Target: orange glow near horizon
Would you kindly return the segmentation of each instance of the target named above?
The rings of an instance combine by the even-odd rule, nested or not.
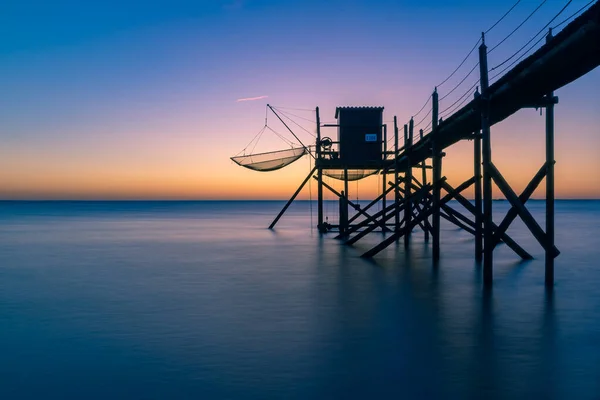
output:
[[[386,7],[373,7],[365,2],[341,8],[324,1],[318,13],[302,2],[255,7],[247,4],[235,10],[208,2],[197,3],[213,11],[200,13],[197,20],[182,17],[115,30],[107,25],[87,36],[33,35],[29,51],[15,40],[14,49],[3,56],[1,71],[4,100],[0,109],[0,199],[288,199],[310,171],[308,156],[280,171],[262,173],[244,169],[228,159],[243,149],[264,124],[266,103],[293,108],[303,129],[290,124],[304,143],[314,144],[314,106],[320,106],[322,123],[333,123],[335,106],[385,106],[384,120],[390,127],[394,114],[403,125],[423,104],[435,85],[449,76],[481,33],[482,26],[490,26],[505,10],[505,3],[497,1],[470,7],[443,1],[431,8],[399,1]],[[600,110],[595,88],[599,87],[600,68],[556,91],[560,101],[555,110],[556,198],[600,198]],[[545,120],[536,110],[523,110],[492,127],[492,160],[518,194],[545,161]],[[489,56],[489,67],[496,66],[522,46],[557,11],[548,5]],[[443,173],[455,187],[473,175],[472,142],[465,141],[445,150]],[[473,52],[458,72],[438,88],[441,110],[448,109],[477,79],[476,73],[463,79],[477,60],[477,52]],[[381,191],[381,181],[372,177],[350,185],[350,198],[371,199]],[[254,152],[284,149],[290,146],[266,130]],[[485,38],[488,45],[496,45],[511,28],[507,21]],[[288,139],[294,140],[272,113],[268,113],[268,125]],[[299,199],[316,198],[315,182],[301,192]],[[422,31],[420,21],[427,19],[437,30]],[[323,136],[337,137],[335,129],[323,129]],[[543,197],[544,182],[533,197]],[[341,12],[338,19],[323,10]],[[493,196],[502,197],[496,187]],[[393,22],[404,18],[400,27]]]

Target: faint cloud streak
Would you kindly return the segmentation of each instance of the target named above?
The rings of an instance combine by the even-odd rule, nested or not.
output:
[[[237,99],[236,102],[240,102],[253,101],[264,99],[269,97],[267,95],[263,95],[263,96],[254,97],[244,98]]]

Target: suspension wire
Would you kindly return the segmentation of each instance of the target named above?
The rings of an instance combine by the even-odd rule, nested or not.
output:
[[[413,118],[418,116],[425,108],[429,103],[431,100],[431,96],[428,96],[427,100],[423,105],[419,111],[415,114],[414,113]]]
[[[425,121],[426,118],[431,114],[432,110],[431,108],[424,117],[417,123],[413,126],[415,128]]]
[[[477,86],[478,82],[475,82],[470,88],[453,103],[442,111],[440,112],[440,116],[443,116],[446,112],[447,111],[451,109],[462,100],[469,94],[471,93],[472,89],[473,89]],[[448,114],[444,115],[447,116]]]
[[[486,29],[485,34],[489,33],[492,29],[498,25],[511,11],[519,4],[521,0],[518,0],[502,17],[487,30]]]
[[[574,17],[586,8],[596,1],[597,0],[592,0],[578,10],[570,16],[552,28],[553,29],[555,29],[559,27]]]
[[[312,120],[305,117],[300,116],[292,113],[288,111],[288,112],[281,111],[281,109],[277,107],[273,106],[273,107],[281,113],[284,114],[293,116],[299,119],[305,120],[305,121],[313,123],[316,123],[316,120]],[[314,113],[314,110],[313,111]]]
[[[488,54],[495,50],[497,48],[509,38],[520,28],[547,2],[547,0],[543,0],[523,21],[497,44],[488,51]]]
[[[546,30],[551,23],[562,14],[567,7],[572,3],[572,0],[569,0],[557,14],[543,27],[526,43],[518,50],[504,61],[493,68],[489,71],[493,71],[503,65],[514,57],[518,54],[542,33]],[[536,46],[539,40],[533,45]],[[525,55],[531,48],[524,53]]]
[[[446,111],[450,110],[447,114],[443,115],[441,115],[441,117],[446,118],[452,115],[462,107],[466,102],[470,100],[470,98],[468,95],[472,93],[471,91],[477,86],[479,82],[476,82],[473,86],[458,99],[450,106],[444,110],[441,114],[445,113]]]
[[[520,56],[516,59],[514,61],[491,78],[490,81],[494,80],[508,70],[518,62],[534,48],[546,37],[542,36],[530,47]]]
[[[241,154],[243,153],[245,154],[246,149],[252,145],[255,140],[257,140],[253,148],[254,150],[254,148],[258,142],[257,138],[259,138],[267,127],[266,123],[262,128],[262,129],[258,131],[250,142],[237,154],[236,155],[236,156]],[[252,149],[251,153],[253,151]]]
[[[270,105],[273,107],[279,109],[283,109],[299,111],[304,111],[313,112],[316,110],[312,109],[296,108],[286,107],[276,106]]]
[[[451,90],[445,95],[439,99],[439,101],[443,101],[445,99],[451,94],[459,87],[463,84],[468,77],[472,74],[479,65],[479,62],[477,62],[465,77]]]
[[[435,87],[440,87],[450,79],[462,66],[467,60],[469,57],[478,46],[481,40],[481,38],[479,38],[473,47],[461,62],[451,74],[439,84]]]
[[[268,129],[276,135],[287,144],[291,146],[293,148],[295,144],[295,143],[289,140],[270,127],[267,126]]]
[[[301,129],[306,132],[314,138],[317,136],[313,133],[309,131],[298,123],[288,116],[287,113],[283,112],[280,110],[274,107],[280,114],[293,123]],[[316,123],[316,121],[309,121],[312,122]]]
[[[432,121],[431,121],[425,126],[424,131],[425,131],[430,127],[432,126]]]
[[[468,53],[455,70],[439,84],[436,86],[439,87],[446,83],[451,77],[455,75],[458,70],[462,67],[469,57],[475,50],[481,42],[481,38],[479,38],[473,47]],[[508,16],[513,10],[522,0],[517,0],[504,15],[503,15],[489,28],[484,32],[487,34]],[[474,70],[478,66],[476,65],[467,75],[463,80],[448,93],[443,97],[439,100],[443,100],[460,86]],[[428,96],[426,101],[416,114],[413,115],[413,118],[417,117],[425,108],[431,100],[431,96]],[[416,127],[428,117],[426,115],[421,121],[414,125]],[[430,109],[427,115],[431,113]],[[509,37],[507,37],[503,40],[505,40]],[[546,2],[545,0],[542,4]],[[538,8],[542,6],[540,5]],[[513,34],[511,33],[509,36]]]

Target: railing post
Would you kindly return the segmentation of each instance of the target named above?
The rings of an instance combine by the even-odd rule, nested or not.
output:
[[[432,181],[433,189],[433,211],[432,215],[433,239],[433,250],[432,252],[434,263],[438,261],[440,257],[440,197],[441,189],[440,185],[441,179],[442,160],[441,155],[441,149],[439,149],[437,128],[438,124],[438,106],[439,108],[437,88],[435,88],[432,97],[432,157],[433,177]]]
[[[483,268],[484,282],[484,286],[491,286],[493,281],[493,247],[492,226],[493,222],[492,215],[492,188],[491,165],[491,136],[489,120],[489,99],[488,94],[489,83],[488,79],[487,48],[485,41],[484,35],[482,32],[482,43],[479,48],[480,81],[481,89],[480,103],[481,113],[482,149],[483,171],[483,220],[484,242]]]
[[[547,249],[553,248],[555,243],[554,208],[554,202],[555,198],[554,189],[554,100],[554,92],[549,92],[548,97],[549,103],[546,107],[546,163],[547,167],[546,184],[546,235],[549,245]],[[545,250],[545,283],[547,287],[553,287],[554,283],[554,255],[549,254],[549,250]],[[551,28],[546,38],[546,44],[553,38]]]

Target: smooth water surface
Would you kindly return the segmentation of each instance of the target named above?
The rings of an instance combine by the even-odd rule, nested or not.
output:
[[[401,242],[368,261],[358,256],[383,237],[379,232],[349,248],[329,235],[319,236],[310,226],[317,221],[307,202],[295,203],[274,231],[265,229],[284,203],[280,202],[0,202],[0,399],[224,399],[365,399],[369,398],[544,399],[600,399],[600,201],[556,201],[556,243],[562,253],[556,260],[556,285],[552,292],[544,288],[544,252],[522,223],[515,222],[508,233],[537,258],[525,263],[503,245],[495,251],[494,287],[490,292],[482,289],[482,269],[474,263],[472,236],[447,224],[442,229],[442,259],[437,269],[432,266],[430,246],[416,230],[408,251]],[[528,206],[543,227],[544,203],[533,201]],[[508,209],[507,202],[494,202],[495,220],[499,222]],[[335,203],[326,208],[334,221]]]

